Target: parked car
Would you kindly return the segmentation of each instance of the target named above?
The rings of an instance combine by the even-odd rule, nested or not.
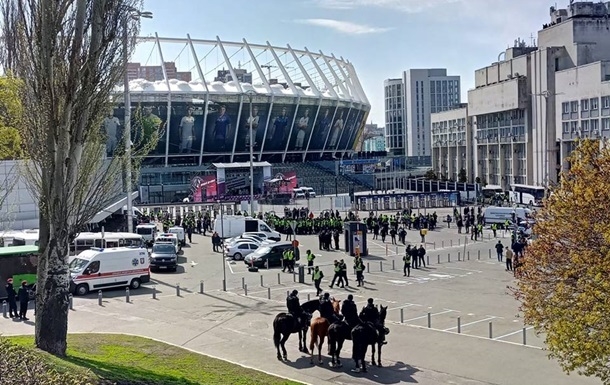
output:
[[[252,253],[260,247],[259,243],[245,241],[247,242],[240,242],[230,245],[225,246],[225,255],[231,257],[236,260],[242,260],[248,255]]]
[[[156,269],[175,271],[177,270],[178,262],[177,263],[178,258],[174,244],[170,242],[162,243],[163,242],[158,242],[153,245],[151,254],[150,265],[151,270]]]
[[[248,265],[253,265],[257,267],[264,267],[267,261],[269,266],[280,266],[282,263],[283,254],[285,250],[294,248],[292,244],[288,242],[282,242],[269,245],[263,245],[253,252],[244,258],[244,263]],[[298,252],[296,257],[298,259]]]

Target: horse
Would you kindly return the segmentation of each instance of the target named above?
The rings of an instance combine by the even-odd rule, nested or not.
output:
[[[340,359],[340,354],[345,340],[352,340],[351,330],[357,325],[361,323],[360,318],[356,317],[353,319],[346,319],[342,322],[333,323],[333,324],[329,326],[328,333],[328,338],[329,354],[331,357],[330,367],[337,368],[342,366]]]
[[[311,325],[310,327],[311,331],[310,344],[309,348],[310,350],[310,363],[314,365],[314,346],[316,346],[318,350],[318,362],[321,366],[322,362],[321,350],[324,340],[327,335],[330,324],[326,318],[321,317],[317,317],[311,321]],[[341,301],[333,298],[331,300],[333,308],[335,314],[339,314],[340,310],[340,305]]]
[[[299,333],[299,351],[307,354],[309,352],[306,345],[306,338],[308,327],[314,311],[319,310],[319,300],[312,300],[304,303],[301,307],[306,317],[306,319],[299,324],[293,315],[285,312],[279,313],[275,318],[273,322],[273,327],[274,331],[273,338],[277,353],[277,360],[287,360],[287,352],[285,347],[285,343],[288,339],[291,333]],[[280,346],[281,347],[283,355],[280,352]]]
[[[379,327],[370,322],[363,322],[353,328],[351,333],[353,344],[353,351],[352,356],[356,365],[355,372],[367,372],[365,356],[369,345],[372,347],[372,365],[382,366],[381,361],[381,348],[384,343],[384,336],[379,329],[382,328],[385,334],[389,334],[389,329],[385,328],[384,324],[387,313],[387,307],[380,306],[380,310]],[[375,357],[375,345],[377,345],[378,353],[378,359],[376,364]]]

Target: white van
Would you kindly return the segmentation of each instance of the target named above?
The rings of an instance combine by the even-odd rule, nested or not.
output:
[[[305,193],[302,188],[294,188],[293,191],[293,195],[294,199],[304,199],[305,197]]]
[[[155,240],[155,244],[156,242],[167,243],[172,243],[176,249],[176,253],[179,253],[181,250],[181,245],[176,234],[170,233],[159,233],[156,239]]]
[[[168,229],[168,232],[176,235],[181,246],[184,246],[186,243],[186,236],[184,228],[183,228],[179,226],[173,226]]]
[[[268,239],[276,241],[281,240],[281,236],[278,232],[271,229],[269,225],[262,220],[249,217],[229,215],[225,215],[222,217],[218,216],[214,223],[214,230],[219,234],[221,238],[228,238],[242,235],[247,232],[258,232],[265,233]]]
[[[507,207],[503,207],[491,206],[484,209],[484,224],[504,224],[506,220],[512,223],[512,213],[515,212],[516,217],[524,220],[528,218],[532,215],[532,211],[530,209],[517,207],[518,208]]]
[[[150,282],[149,255],[145,248],[113,248],[109,249],[93,248],[82,252],[78,256],[72,257],[69,265],[70,271],[70,292],[76,295],[85,295],[90,291],[116,287],[128,286],[132,289],[138,289],[142,283]]]
[[[301,187],[301,189],[307,198],[307,195],[309,195],[309,198],[315,198],[316,196],[315,190],[313,188],[309,187]]]
[[[149,245],[151,245],[154,241],[157,235],[158,230],[156,225],[151,223],[146,223],[148,224],[141,224],[136,226],[136,234],[137,234],[141,235],[144,241],[145,242]]]

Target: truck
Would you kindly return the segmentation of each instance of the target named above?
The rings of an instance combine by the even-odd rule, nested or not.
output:
[[[271,227],[262,220],[248,217],[233,215],[225,215],[216,218],[214,222],[214,231],[218,233],[221,238],[228,238],[241,235],[246,232],[264,232],[268,239],[276,241],[281,240],[281,236],[278,232],[271,229]]]
[[[507,219],[511,223],[513,223],[513,211],[516,217],[515,220],[518,218],[524,220],[528,218],[532,215],[532,211],[528,209],[518,207],[514,208],[510,207],[505,207],[491,206],[484,209],[484,224],[504,224]]]

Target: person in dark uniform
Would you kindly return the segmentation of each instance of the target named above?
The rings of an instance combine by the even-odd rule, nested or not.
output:
[[[341,321],[341,319],[335,314],[329,293],[324,293],[320,300],[320,306],[319,310],[321,317],[325,318],[330,324]]]
[[[301,309],[300,301],[298,297],[298,291],[294,289],[288,297],[287,296],[286,303],[288,312],[296,318],[299,325],[302,325],[305,319],[302,308]]]
[[[29,292],[27,286],[27,281],[22,281],[21,286],[18,291],[17,296],[19,300],[20,306],[19,313],[19,317],[20,319],[25,321],[29,320],[26,316],[26,315],[28,308],[29,296]]]
[[[349,294],[347,298],[342,304],[341,311],[342,315],[344,316],[347,323],[352,327],[356,326],[359,322],[357,310],[357,306],[353,300],[353,295]]]
[[[18,317],[17,305],[16,301],[17,293],[14,288],[13,283],[13,279],[11,278],[10,277],[7,281],[6,287],[5,287],[7,294],[7,298],[9,309],[9,315],[12,319]]]
[[[380,323],[380,316],[378,308],[374,304],[373,298],[369,298],[367,301],[367,305],[363,308],[360,314],[360,319],[364,322],[370,322],[376,327],[383,339],[383,344],[388,344],[385,340],[385,333],[384,329]]]

